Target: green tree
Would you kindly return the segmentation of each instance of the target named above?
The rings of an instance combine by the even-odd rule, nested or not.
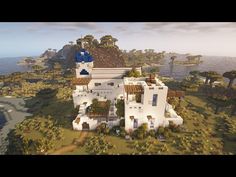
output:
[[[109,134],[110,130],[107,124],[106,123],[102,123],[96,127],[96,132],[99,134]]]
[[[209,75],[208,77],[209,73],[206,71],[202,72],[201,71],[199,75],[205,78],[205,85],[207,85],[209,81]]]
[[[214,71],[210,71],[209,70],[208,75],[210,81],[209,82],[212,88],[213,83],[216,81],[218,81],[222,79],[222,76],[216,72]]]
[[[138,71],[134,68],[130,71],[128,71],[126,76],[129,77],[137,77],[135,78],[140,77],[141,77],[141,75],[139,71]]]
[[[231,70],[233,71],[225,72],[223,75],[223,77],[230,79],[229,80],[228,88],[231,88],[235,79],[236,79],[236,70]]]
[[[175,59],[178,57],[174,55],[175,56],[171,56],[171,58],[170,58],[173,65]]]
[[[119,118],[124,117],[124,100],[118,99],[116,104],[115,105],[117,109],[116,114]]]
[[[91,46],[94,39],[94,36],[90,35],[86,35],[83,39],[85,39],[83,40],[89,44],[89,46]]]

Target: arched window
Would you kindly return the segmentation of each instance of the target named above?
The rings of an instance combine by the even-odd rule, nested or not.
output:
[[[80,75],[89,75],[89,74],[84,68],[80,73]]]

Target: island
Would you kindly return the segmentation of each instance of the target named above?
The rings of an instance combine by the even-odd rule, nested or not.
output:
[[[204,62],[203,61],[199,59],[203,56],[201,55],[193,55],[195,56],[190,55],[186,56],[187,61],[186,59],[185,61],[176,60],[177,56],[175,55],[174,55],[170,57],[171,62],[168,64],[176,65],[191,66],[198,65]]]

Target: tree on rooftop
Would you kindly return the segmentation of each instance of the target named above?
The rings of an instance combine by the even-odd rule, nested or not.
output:
[[[230,79],[229,80],[228,88],[231,88],[235,79],[236,79],[236,70],[231,70],[233,71],[225,72],[223,75],[223,77]]]
[[[128,71],[126,76],[129,77],[137,77],[135,78],[140,77],[141,77],[139,70],[138,72],[134,67],[132,70]]]

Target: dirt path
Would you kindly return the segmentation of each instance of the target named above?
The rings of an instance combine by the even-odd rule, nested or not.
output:
[[[61,155],[67,152],[70,152],[76,149],[78,146],[74,144],[70,144],[70,145],[63,147],[57,150],[50,154],[53,155]],[[77,143],[82,142],[83,142],[88,133],[89,132],[83,131],[82,131],[79,138],[78,139]]]

